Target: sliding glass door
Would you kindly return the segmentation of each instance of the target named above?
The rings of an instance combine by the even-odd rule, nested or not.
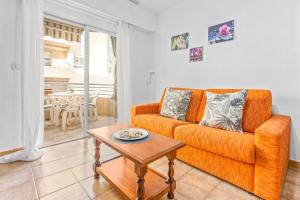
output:
[[[95,29],[89,28],[87,29],[88,41],[88,82],[88,94],[87,111],[88,115],[87,122],[87,129],[100,127],[109,125],[116,122],[117,111],[116,110],[117,100],[115,90],[116,84],[116,40],[115,36],[111,33],[106,32],[97,30]]]
[[[44,117],[45,121],[44,130],[44,146],[46,146],[71,140],[83,137],[85,132],[84,119],[85,114],[84,105],[84,88],[86,68],[84,63],[85,57],[85,27],[79,24],[48,16],[44,18],[44,63],[43,67],[44,75]]]
[[[116,122],[116,107],[117,103],[116,88],[116,39],[114,34],[64,20],[51,17],[44,18],[44,67],[44,83],[45,87],[44,98],[44,114],[45,118],[44,139],[44,146],[46,146],[80,138],[86,136],[88,128],[93,128],[105,126]]]

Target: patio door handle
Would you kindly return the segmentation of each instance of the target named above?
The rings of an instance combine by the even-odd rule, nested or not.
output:
[[[11,63],[11,66],[10,67],[12,71],[21,71],[22,65],[17,63]]]

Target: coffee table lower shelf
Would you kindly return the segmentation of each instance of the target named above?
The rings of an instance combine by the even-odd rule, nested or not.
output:
[[[137,180],[137,176],[135,172],[135,167],[133,162],[125,157],[121,156],[110,161],[104,163],[99,167],[97,168],[97,172],[102,176],[120,192],[121,192],[122,196],[130,200],[136,200]],[[144,199],[149,200],[159,199],[169,191],[169,186],[166,182],[167,178],[163,175],[153,169],[148,168],[148,172],[145,176],[145,181],[144,185],[145,189]]]

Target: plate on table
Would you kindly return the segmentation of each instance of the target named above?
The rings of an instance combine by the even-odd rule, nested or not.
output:
[[[145,138],[148,137],[149,134],[147,130],[136,128],[128,128],[126,129],[125,129],[118,131],[114,133],[113,132],[113,137],[120,140],[127,141],[131,141],[140,140]]]

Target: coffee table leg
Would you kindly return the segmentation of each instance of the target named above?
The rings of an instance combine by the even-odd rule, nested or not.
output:
[[[176,152],[173,152],[171,153],[167,156],[169,161],[168,165],[169,165],[168,175],[168,179],[167,183],[168,183],[170,188],[167,196],[169,200],[174,198],[174,193],[176,186],[176,182],[174,178],[174,160],[176,156]]]
[[[147,172],[147,166],[142,166],[137,163],[135,165],[135,173],[136,173],[138,177],[137,184],[137,196],[136,200],[144,200],[144,196],[145,192],[144,183],[145,182],[144,177]]]
[[[94,172],[94,177],[95,179],[99,179],[99,174],[96,169],[101,166],[100,159],[100,146],[101,142],[95,139],[95,150],[94,159],[95,161],[93,166]]]

